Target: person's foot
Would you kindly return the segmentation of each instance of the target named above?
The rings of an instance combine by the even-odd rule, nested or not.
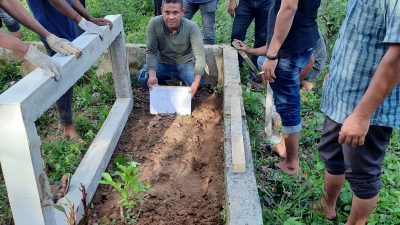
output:
[[[290,166],[284,161],[279,162],[274,164],[272,164],[265,166],[261,166],[260,170],[261,169],[264,173],[265,172],[272,170],[281,170],[290,176],[295,174],[300,171],[300,167],[298,165],[296,166]]]
[[[323,195],[322,194],[320,201],[318,202],[311,203],[310,206],[311,209],[321,212],[323,215],[324,213],[325,218],[331,221],[336,221],[337,219],[337,215],[335,209],[327,206],[326,201],[326,197]]]
[[[70,182],[70,175],[68,174],[62,176],[61,180],[59,185],[51,185],[51,192],[53,193],[53,197],[52,199],[54,203],[57,203],[58,200],[65,196],[68,191]]]
[[[311,91],[314,87],[314,83],[313,83],[309,81],[303,80],[301,83],[302,88],[303,86],[304,91]]]
[[[285,142],[282,136],[280,138],[280,143],[271,145],[271,150],[275,152],[278,156],[282,158],[286,158],[286,149]]]
[[[75,129],[75,127],[71,124],[72,125],[59,124],[59,129],[63,134],[63,136],[67,138],[74,139],[79,138],[79,136]]]

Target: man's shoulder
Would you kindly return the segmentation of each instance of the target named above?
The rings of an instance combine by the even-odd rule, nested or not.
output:
[[[196,22],[193,21],[185,18],[182,18],[181,22],[184,24],[182,25],[191,29],[194,29],[192,28],[197,29],[195,28],[199,29],[199,28]]]
[[[149,24],[155,24],[162,23],[163,19],[162,21],[162,16],[161,15],[159,16],[155,16],[150,19]]]

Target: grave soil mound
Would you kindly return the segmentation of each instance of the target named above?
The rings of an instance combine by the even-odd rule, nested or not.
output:
[[[202,90],[197,93],[192,106],[192,116],[173,116],[169,115],[157,116],[149,114],[148,92],[136,88],[134,92],[135,98],[135,105],[113,156],[122,155],[141,163],[142,181],[151,184],[152,188],[146,195],[139,218],[135,224],[140,225],[208,224],[213,225],[223,224],[220,214],[224,200],[223,134],[222,95],[212,91]],[[119,216],[119,211],[117,206],[118,194],[108,186],[100,185],[93,199],[95,217],[101,218],[99,222],[116,220]]]

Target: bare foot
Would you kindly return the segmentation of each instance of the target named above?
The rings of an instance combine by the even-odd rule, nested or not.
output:
[[[70,179],[69,175],[63,175],[62,177],[59,185],[51,185],[51,191],[53,194],[53,202],[55,203],[60,199],[65,196],[69,188]]]
[[[313,83],[309,81],[303,80],[301,83],[302,86],[305,91],[310,91],[314,88],[314,84]]]
[[[60,124],[59,126],[59,130],[63,132],[63,136],[67,138],[74,139],[79,138],[79,136],[75,129],[75,127],[71,124],[72,125],[68,125]]]
[[[290,165],[289,165],[284,161],[282,161],[277,163],[276,162],[275,166],[280,169],[286,173],[291,176],[292,175],[293,175],[300,171],[300,169],[299,165],[294,166]]]
[[[281,135],[280,139],[280,143],[272,145],[271,146],[271,150],[275,152],[276,154],[282,158],[286,158],[286,148],[284,139],[282,135]]]

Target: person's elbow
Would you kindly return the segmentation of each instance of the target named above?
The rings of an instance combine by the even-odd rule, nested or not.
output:
[[[286,14],[290,14],[290,15],[294,16],[298,8],[298,5],[293,3],[289,4],[284,4],[282,5],[280,10],[284,13]]]

